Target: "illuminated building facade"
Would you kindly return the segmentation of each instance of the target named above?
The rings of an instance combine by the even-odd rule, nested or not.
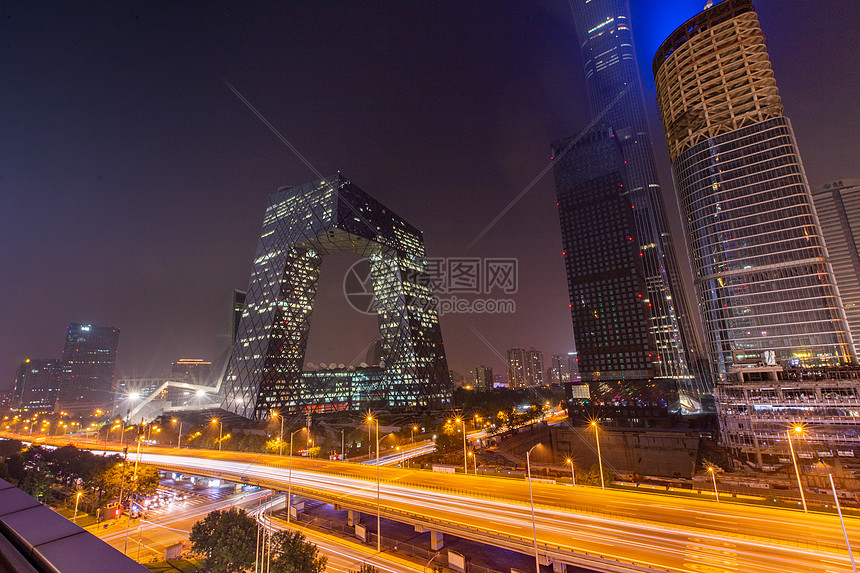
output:
[[[61,363],[59,359],[26,359],[19,366],[15,380],[11,400],[11,407],[14,412],[29,413],[45,413],[53,411],[59,391],[61,368]]]
[[[269,198],[247,294],[230,362],[223,383],[224,409],[248,418],[263,418],[275,411],[283,414],[387,407],[398,409],[440,409],[449,406],[452,389],[433,295],[427,275],[422,233],[339,174],[331,179],[282,189]],[[380,333],[382,359],[377,367],[303,371],[303,367],[314,299],[323,257],[342,250],[369,259],[374,301]]]
[[[855,356],[860,356],[860,179],[845,179],[828,183],[812,190],[813,199],[824,236],[829,257],[836,280],[854,345]]]
[[[511,348],[507,351],[508,367],[508,388],[516,388],[542,386],[544,382],[544,366],[543,353],[534,349]]]
[[[673,410],[700,411],[702,395],[712,392],[709,373],[698,372],[690,367],[689,354],[698,350],[699,342],[683,292],[654,159],[635,54],[627,0],[575,0],[571,2],[582,56],[591,111],[598,124],[586,133],[553,143],[557,191],[576,342],[581,379],[608,383],[607,389],[592,396],[613,398],[618,385],[625,386],[625,400],[637,401],[637,388],[643,389],[655,379],[658,387],[668,389],[668,395],[662,398]],[[626,259],[631,249],[637,258],[635,277],[615,278],[622,283],[602,294],[601,306],[622,310],[634,323],[617,325],[613,316],[598,319],[611,321],[612,339],[605,340],[589,325],[582,323],[576,307],[584,305],[582,297],[576,298],[580,285],[611,281],[607,276],[601,277],[605,267],[614,267],[621,261],[585,260],[574,245],[582,242],[577,235],[583,232],[571,196],[590,196],[589,185],[594,184],[593,194],[606,202],[606,178],[613,179],[615,201],[626,203],[626,213],[612,208],[614,219],[591,219],[586,227],[594,227],[597,220],[634,242],[617,254]],[[600,166],[604,179],[584,180],[588,173],[574,174],[580,164],[592,161]],[[657,395],[650,392],[639,401],[649,402]],[[585,300],[586,307],[599,303],[595,300]],[[568,157],[576,146],[576,157]],[[634,379],[639,382],[632,385],[625,382]]]
[[[59,397],[60,409],[69,412],[83,412],[98,409],[106,410],[114,403],[115,385],[114,373],[120,328],[71,323],[68,328],[62,358],[61,388]]]
[[[851,363],[854,353],[842,306],[790,121],[785,117],[758,20],[750,0],[724,0],[687,21],[668,37],[654,57],[653,64],[659,103],[692,260],[696,290],[707,337],[707,346],[718,383],[728,382],[733,368],[753,364],[776,364],[815,368]]]
[[[834,458],[853,458],[860,455],[860,426],[857,422],[860,417],[860,369],[850,367],[810,369],[757,366],[736,368],[730,381],[716,385],[715,394],[720,414],[719,418],[721,441],[737,456],[763,467],[787,466],[791,463],[787,432],[792,432],[796,454],[801,461],[824,459],[829,465]],[[803,432],[794,432],[795,428],[800,428]]]
[[[491,367],[481,365],[472,370],[472,385],[476,390],[483,391],[487,391],[492,390],[494,386],[493,377],[493,371]]]

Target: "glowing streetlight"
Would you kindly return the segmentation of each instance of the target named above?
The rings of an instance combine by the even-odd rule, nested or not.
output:
[[[599,463],[600,478],[601,484],[601,489],[605,489],[602,460],[600,449],[598,426],[597,421],[593,421],[589,424],[594,428],[597,447],[597,451]]]
[[[75,524],[78,511],[78,505],[80,498],[81,497],[83,493],[82,491],[78,491],[76,496],[75,511],[74,509],[73,524],[74,522]]]
[[[179,429],[177,441],[177,449],[180,449],[181,447],[182,425],[182,421],[178,421],[176,418],[172,419],[172,423],[179,423]]]
[[[465,423],[465,419],[461,419],[460,417],[455,418],[455,422],[462,424],[463,438],[464,463],[464,475],[468,475],[467,458],[466,433]]]
[[[219,442],[218,440],[219,448],[219,452],[221,451],[222,447],[222,439],[223,427],[223,423],[218,420],[217,418],[213,418],[211,423],[215,423],[219,424]]]
[[[379,426],[378,419],[373,418],[372,414],[367,416],[367,422],[375,422],[376,436],[376,462],[377,484],[377,551],[381,553],[381,523],[380,500],[380,486],[379,463]]]
[[[714,490],[715,494],[716,502],[719,502],[719,494],[717,488],[715,477],[715,468],[712,466],[708,466],[707,470],[711,475],[713,482]]]
[[[576,486],[575,477],[573,458],[567,458],[566,463],[570,464],[571,469],[571,473],[572,485]]]
[[[537,443],[527,451],[527,467],[531,512],[531,516],[533,532],[534,551],[536,567],[536,573],[540,573],[540,562],[538,552],[536,533],[535,517],[530,469],[530,454],[535,448],[541,445],[541,443]]]
[[[280,415],[281,423],[279,438],[279,455],[282,456],[283,454],[283,444],[284,422],[284,416]],[[272,417],[275,418],[279,417],[278,412],[272,412]]]
[[[805,513],[808,513],[806,501],[799,470],[791,439],[791,431],[786,432],[786,433],[797,480],[803,508]],[[793,429],[799,438],[803,432],[803,427],[799,425],[795,425]]]
[[[290,517],[292,505],[291,502],[292,464],[293,438],[295,434],[302,431],[307,428],[300,428],[290,434],[289,468],[288,487],[287,510],[287,521],[289,524],[291,516]]]

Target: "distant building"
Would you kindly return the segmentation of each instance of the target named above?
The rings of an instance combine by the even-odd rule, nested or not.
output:
[[[476,390],[485,391],[492,390],[494,385],[493,376],[493,371],[491,367],[481,365],[472,370],[472,385]]]
[[[31,413],[45,413],[53,411],[58,396],[62,371],[60,359],[26,359],[19,365],[12,393],[10,406],[14,412]]]
[[[860,356],[860,179],[844,179],[828,183],[811,191],[823,233],[828,253],[843,305],[849,329],[851,333],[856,356]]]
[[[61,360],[62,364],[61,383],[59,402],[62,410],[72,413],[82,413],[97,409],[106,409],[113,404],[115,391],[114,371],[120,330],[119,328],[74,323],[69,325],[65,344]]]
[[[187,376],[196,383],[200,384],[204,383],[211,374],[212,366],[212,362],[199,359],[181,359],[172,364],[171,368],[171,372],[175,374],[183,374]]]
[[[551,365],[547,372],[547,379],[548,383],[561,385],[570,382],[574,379],[575,365],[571,365],[571,354],[551,355]]]
[[[544,384],[544,370],[543,353],[532,348],[528,350],[520,348],[512,348],[507,351],[508,369],[508,388],[515,388],[541,386]]]
[[[453,370],[449,370],[449,375],[452,382],[454,388],[462,388],[466,386],[471,386],[470,381],[466,379],[466,377],[460,373]]]
[[[493,386],[500,388],[507,387],[506,374],[498,373],[493,373]]]
[[[235,342],[243,311],[244,311],[246,298],[246,292],[238,289],[234,289],[232,295],[231,329],[232,335],[232,341]]]

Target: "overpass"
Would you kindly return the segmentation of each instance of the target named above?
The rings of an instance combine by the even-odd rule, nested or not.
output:
[[[705,572],[710,573],[812,571],[839,573],[852,570],[838,518],[834,515],[703,500],[663,494],[534,482],[535,526],[540,562],[562,572],[570,565],[611,573],[623,571]],[[443,474],[405,468],[380,468],[379,509],[383,517],[412,525],[418,530],[452,535],[533,555],[534,551],[527,483],[522,480]],[[324,501],[354,513],[375,514],[377,509],[376,468],[357,464],[293,458],[291,473],[287,457],[216,451],[142,448],[141,461],[169,470],[230,479],[286,492],[291,482],[293,494]],[[860,538],[860,519],[845,519],[853,546]],[[104,445],[77,443],[81,447],[100,450]]]

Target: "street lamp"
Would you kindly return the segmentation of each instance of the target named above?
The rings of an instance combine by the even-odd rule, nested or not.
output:
[[[295,434],[302,431],[307,428],[300,428],[290,434],[289,468],[288,487],[287,510],[287,521],[289,524],[291,517],[291,486],[292,480],[291,476],[292,472],[292,462],[293,442],[293,438]]]
[[[566,461],[566,463],[570,464],[571,469],[571,473],[572,485],[576,485],[575,479],[574,466],[573,459],[569,457]]]
[[[719,502],[719,494],[717,488],[715,477],[715,470],[713,466],[708,466],[707,470],[711,475],[713,482],[714,489],[716,501]]]
[[[829,479],[831,486],[836,506],[840,520],[848,551],[852,566],[853,572],[857,573],[857,569],[849,539],[846,529],[844,520],[834,483],[832,473],[828,472]]]
[[[213,418],[211,423],[215,423],[219,424],[219,439],[218,443],[219,447],[219,452],[221,451],[222,447],[222,439],[223,427],[223,423],[218,420],[217,418]]]
[[[413,425],[411,429],[411,443],[414,444],[414,435],[418,428],[417,425]]]
[[[464,463],[464,475],[468,475],[467,460],[466,433],[465,420],[458,417],[455,421],[462,424],[463,438]]]
[[[380,485],[379,462],[379,421],[371,415],[368,415],[367,420],[369,422],[374,422],[376,431],[376,462],[377,484],[377,551],[381,553],[381,523],[380,500]]]
[[[281,421],[281,425],[279,437],[279,455],[282,456],[283,454],[283,443],[284,421],[284,416],[280,416]],[[279,416],[278,412],[273,412],[272,417],[276,418]]]
[[[534,507],[531,478],[530,469],[530,454],[535,448],[541,445],[541,443],[537,443],[527,451],[527,467],[531,512],[531,516],[533,532],[534,551],[536,568],[536,573],[540,573],[540,565],[536,535],[536,531]]]
[[[76,497],[75,509],[74,511],[73,524],[74,522],[75,524],[78,511],[78,505],[81,495],[82,497],[83,491],[78,491]]]
[[[803,507],[805,513],[808,513],[806,501],[799,470],[796,458],[791,439],[791,432],[787,431],[786,433],[797,480],[801,498]],[[797,424],[793,429],[798,436],[802,435],[803,431],[803,427]]]
[[[179,425],[179,429],[177,441],[177,449],[181,449],[182,424],[182,421],[178,421]],[[172,419],[172,423],[177,423],[177,419],[173,418],[175,419]]]
[[[594,428],[596,441],[600,475],[601,489],[605,489],[602,460],[600,449],[598,426],[596,419],[589,424]]]

